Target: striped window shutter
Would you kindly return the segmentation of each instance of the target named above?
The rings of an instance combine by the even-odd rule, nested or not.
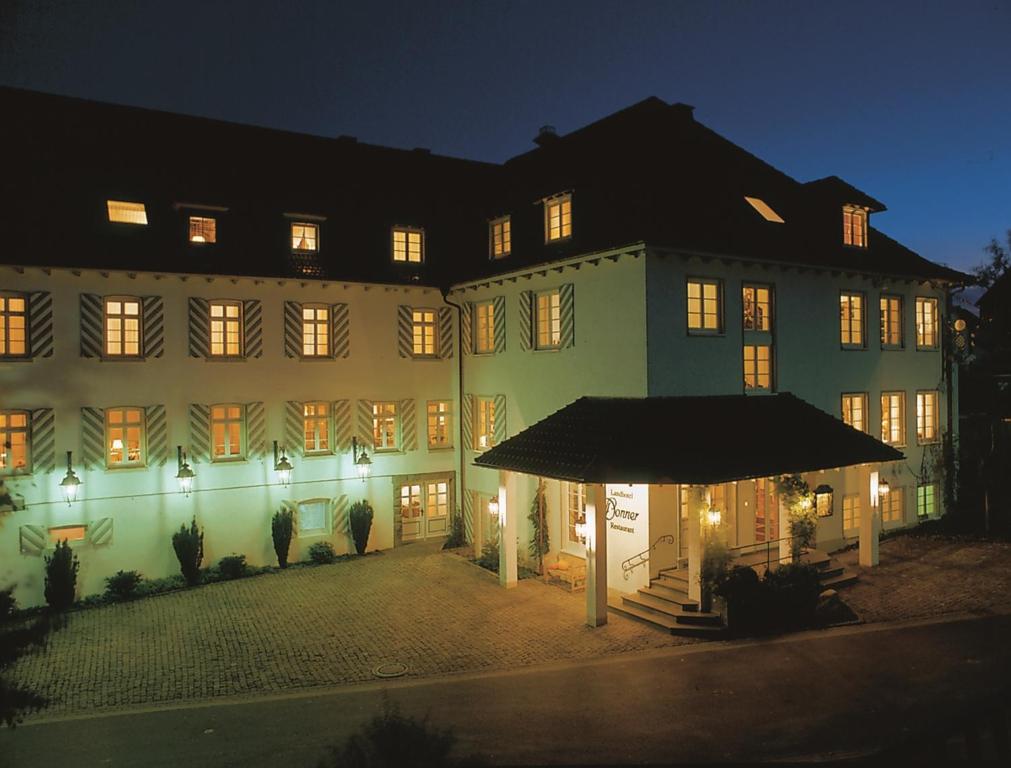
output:
[[[94,546],[103,546],[111,544],[113,539],[113,518],[107,517],[90,522],[87,527],[87,539],[90,544]]]
[[[197,297],[190,297],[188,304],[189,336],[189,357],[204,358],[209,357],[209,319],[208,300]]]
[[[104,409],[84,407],[81,410],[82,436],[82,460],[86,469],[103,469],[105,465],[105,422]]]
[[[417,450],[418,446],[417,435],[417,419],[416,402],[413,398],[399,401],[401,436],[401,449],[407,451]]]
[[[461,306],[461,340],[462,354],[468,355],[473,353],[473,326],[474,302],[463,302]]]
[[[208,463],[211,459],[210,410],[209,406],[205,404],[189,404],[189,457],[195,463]]]
[[[574,333],[574,283],[563,284],[560,288],[560,348],[573,347],[575,342]]]
[[[349,500],[347,495],[343,494],[339,496],[331,499],[332,517],[332,529],[334,533],[345,534],[350,533],[349,518]]]
[[[145,417],[147,437],[147,460],[148,466],[162,466],[166,464],[169,457],[168,430],[165,405],[154,405],[145,408]]]
[[[50,292],[32,292],[29,297],[29,344],[32,357],[49,357],[53,355],[53,320],[52,297]]]
[[[287,452],[291,455],[300,456],[304,453],[305,433],[304,407],[301,401],[287,401],[285,415],[284,446]]]
[[[474,445],[473,438],[474,398],[473,394],[463,394],[461,401],[461,424],[463,432],[464,450],[473,450]]]
[[[348,358],[350,354],[350,317],[348,304],[344,303],[331,304],[331,320],[332,324],[331,333],[333,354],[334,358]]]
[[[463,513],[465,536],[466,541],[473,542],[474,538],[473,529],[473,491],[466,489],[463,494]]]
[[[441,307],[438,312],[438,331],[439,357],[444,359],[453,357],[454,345],[454,334],[453,309],[449,307]]]
[[[302,303],[291,301],[284,301],[284,355],[289,358],[300,358],[302,351]]]
[[[411,306],[399,305],[397,311],[397,348],[399,356],[409,358],[413,356],[413,331],[412,310]]]
[[[101,296],[92,294],[80,294],[80,357],[101,358],[103,347],[103,301]]]
[[[55,471],[55,422],[53,409],[35,409],[31,413],[31,456],[33,473]]]
[[[493,299],[494,333],[494,350],[496,354],[504,352],[506,348],[506,321],[505,296],[497,296]]]
[[[353,431],[351,400],[344,399],[333,402],[334,438],[337,451],[343,453],[351,450]]]
[[[358,438],[361,447],[374,452],[373,408],[373,402],[370,400],[360,400],[358,402],[358,416],[357,420]]]
[[[250,459],[258,459],[266,455],[266,435],[265,410],[263,402],[254,402],[245,404],[245,419],[247,444],[246,457]]]
[[[494,414],[493,437],[494,444],[498,445],[505,441],[507,437],[507,418],[506,399],[505,395],[494,395]]]
[[[142,297],[143,317],[142,327],[143,331],[143,352],[145,358],[154,357],[162,357],[164,349],[164,304],[161,296]]]
[[[257,358],[262,357],[263,343],[262,309],[261,300],[245,300],[243,306],[244,358]]]
[[[533,312],[534,304],[532,291],[522,291],[519,297],[520,319],[520,346],[522,350],[527,351],[532,348],[533,340]]]
[[[23,525],[19,527],[20,552],[25,555],[40,557],[48,546],[48,533],[45,527],[32,525]]]

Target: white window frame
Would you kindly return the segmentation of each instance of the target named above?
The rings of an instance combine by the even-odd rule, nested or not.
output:
[[[559,288],[535,292],[533,299],[534,346],[536,350],[555,350],[561,348],[561,292]],[[546,306],[542,309],[542,299],[546,299]],[[548,315],[542,323],[545,311]],[[542,325],[544,331],[542,335]]]
[[[585,556],[585,545],[576,535],[574,526],[580,514],[585,514],[586,504],[586,486],[580,483],[564,481],[561,484],[562,502],[559,506],[563,516],[561,521],[562,527],[562,550],[569,553],[580,557]]]
[[[839,318],[840,344],[843,349],[864,349],[866,345],[866,296],[863,292],[843,290],[840,294],[839,309]],[[859,317],[854,320],[854,303],[859,303]],[[854,342],[853,338],[854,332],[858,333],[860,338]],[[844,312],[844,306],[848,313],[848,318]],[[845,339],[848,332],[850,339]]]
[[[880,502],[881,523],[891,523],[900,524],[904,523],[905,508],[904,499],[905,488],[901,487],[892,487],[889,493],[882,495]]]
[[[301,313],[302,343],[301,356],[307,358],[325,358],[329,356],[330,350],[330,307],[324,304],[314,303],[302,304]]]
[[[247,444],[245,407],[241,404],[235,403],[218,403],[210,406],[209,413],[210,449],[212,463],[225,463],[245,460]],[[216,452],[215,425],[222,425],[223,444],[226,450],[225,454],[218,456]],[[238,425],[238,437],[239,443],[237,452],[232,452],[232,436],[230,428],[233,425]],[[238,416],[230,415],[228,409],[238,408]],[[224,409],[222,416],[215,418],[215,409]]]
[[[113,359],[140,359],[143,354],[143,303],[140,297],[132,296],[108,296],[103,298],[103,357]],[[136,335],[136,351],[127,351],[127,335],[130,331]],[[118,348],[114,349],[110,345],[114,343],[111,337],[113,324],[118,325]],[[127,313],[127,304],[136,305],[136,314]],[[112,309],[113,305],[118,306],[118,310]],[[133,328],[128,327],[133,324]]]
[[[217,299],[208,301],[208,354],[210,358],[219,359],[237,359],[244,357],[244,326],[243,303],[237,300]],[[233,325],[237,338],[237,352],[232,353],[228,352],[228,335]],[[229,308],[236,308],[236,317],[227,316]],[[215,342],[215,333],[221,333],[221,342]],[[221,308],[222,314],[216,317],[214,313],[217,308]],[[216,343],[221,344],[221,352],[215,352]]]
[[[889,445],[903,448],[906,444],[906,392],[902,391],[882,391],[881,396],[881,441]],[[893,404],[893,398],[898,398],[898,429],[894,429]],[[894,433],[898,433],[898,440],[892,440]]]
[[[401,439],[400,408],[396,401],[373,401],[373,435],[374,453],[400,451]],[[387,442],[386,437],[391,433],[384,429],[380,429],[386,424],[392,424],[392,434],[391,441]]]
[[[505,215],[489,222],[489,255],[490,259],[495,260],[505,258],[511,254],[511,216]]]
[[[882,349],[902,349],[904,345],[904,320],[903,315],[904,305],[903,296],[896,294],[882,294],[879,298],[880,328],[880,341]],[[897,332],[897,340],[893,340],[892,331]]]
[[[476,451],[484,451],[495,446],[495,398],[490,396],[479,396],[474,396],[474,410],[473,415],[474,421],[473,438],[474,444],[472,448]]]
[[[855,205],[844,205],[842,210],[843,214],[843,245],[861,248],[866,248],[868,243],[868,209],[864,207]]]
[[[453,445],[452,418],[452,402],[448,400],[432,400],[427,402],[426,414],[427,434],[427,445],[429,450],[436,450],[451,449]],[[439,440],[440,434],[443,439]]]
[[[858,531],[860,527],[860,519],[862,511],[862,500],[860,494],[847,494],[842,497],[842,515],[844,536],[847,532],[854,531]]]
[[[924,445],[940,443],[940,415],[939,411],[940,399],[939,390],[918,390],[916,394],[917,416],[917,445]],[[927,420],[928,412],[931,416],[929,423]],[[929,428],[929,435],[926,434]]]
[[[939,322],[939,300],[935,297],[916,296],[915,300],[916,326],[916,349],[921,350],[938,350]],[[931,306],[929,326],[925,306]],[[928,334],[930,339],[927,343]]]
[[[745,391],[772,391],[774,380],[773,349],[771,344],[745,344],[742,351],[744,380]],[[766,352],[767,371],[764,376],[766,383],[762,383],[763,375],[760,370],[760,365],[762,361],[761,350]],[[749,349],[753,355],[749,360]]]
[[[933,482],[921,483],[917,484],[916,489],[917,496],[916,501],[916,512],[918,520],[934,519],[938,517],[939,483]]]
[[[550,197],[544,200],[544,229],[545,243],[556,243],[571,239],[572,235],[572,197],[570,192]],[[558,234],[553,234],[556,229]]]
[[[400,227],[393,227],[391,231],[391,251],[392,259],[395,263],[410,264],[423,264],[425,260],[425,232],[424,228]],[[412,239],[417,239],[417,258],[414,258],[414,253],[412,247]],[[403,236],[403,247],[398,249],[398,236]]]
[[[495,316],[495,300],[487,300],[474,303],[473,330],[473,354],[491,354],[495,352],[495,323],[499,321]]]
[[[147,458],[145,409],[137,406],[118,406],[105,409],[104,416],[105,427],[104,436],[104,443],[105,461],[107,469],[115,469],[141,467],[145,467]],[[129,458],[129,437],[128,430],[132,427],[138,429],[136,456],[133,460]],[[113,450],[121,450],[121,457],[118,461],[113,459],[112,454]],[[122,421],[114,423],[112,419],[113,413],[122,415]],[[132,423],[129,419],[130,413],[137,413],[137,421]],[[119,439],[120,445],[117,449],[114,442]],[[118,438],[113,437],[115,431],[120,433]]]
[[[333,455],[332,425],[332,412],[331,403],[324,401],[305,401],[303,405],[303,452],[305,456],[322,455]]]
[[[438,356],[439,346],[439,335],[438,318],[439,314],[436,309],[421,307],[411,307],[412,329],[412,356],[416,358],[434,358]]]
[[[320,226],[318,222],[298,221],[289,221],[289,228],[291,249],[292,253],[318,253],[320,249]]]
[[[773,286],[765,284],[746,283],[742,284],[742,323],[744,331],[760,333],[771,333],[773,328]],[[759,294],[762,290],[766,292],[766,298],[764,302],[759,300]],[[749,302],[753,308],[750,323],[747,312]]]
[[[12,359],[17,358],[27,358],[30,354],[29,341],[29,297],[25,294],[14,292],[0,292],[0,301],[2,305],[0,309],[0,358]],[[12,330],[20,330],[23,348],[21,352],[11,352],[11,343],[12,321],[15,317],[19,321],[12,324],[21,326]],[[11,310],[10,305],[11,299],[21,301],[22,310]]]
[[[687,277],[685,284],[686,329],[689,335],[722,335],[724,331],[724,291],[722,279],[716,278],[694,277]],[[711,298],[706,296],[706,287],[715,288],[715,297]],[[708,302],[715,302],[715,313],[706,311]],[[715,325],[707,326],[707,318],[715,316]],[[698,296],[692,297],[692,286],[698,286]],[[693,326],[693,317],[698,317],[697,324]],[[693,311],[693,303],[697,303],[696,311]]]
[[[298,537],[309,537],[327,535],[331,532],[330,507],[330,500],[325,498],[314,498],[304,500],[297,502]],[[322,525],[319,527],[308,527],[303,524],[303,507],[314,506],[318,505],[322,507]]]
[[[862,432],[867,432],[868,422],[868,393],[864,392],[841,393],[841,416],[844,423]],[[854,402],[859,403],[860,416],[859,421],[859,426],[854,416]]]
[[[31,413],[26,410],[0,410],[0,454],[0,476],[7,476],[15,474],[30,474],[32,469],[31,418]],[[9,466],[11,461],[14,447],[13,435],[22,435],[21,444],[24,454],[22,466]],[[14,418],[23,418],[25,424],[16,426],[11,423]]]

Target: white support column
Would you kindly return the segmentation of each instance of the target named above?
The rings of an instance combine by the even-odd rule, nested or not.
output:
[[[498,495],[499,513],[499,574],[500,584],[504,587],[511,588],[517,586],[517,519],[519,512],[515,490],[515,479],[512,472],[505,470],[499,470],[499,491]]]
[[[482,554],[484,544],[485,528],[487,524],[487,511],[481,501],[480,496],[468,489],[464,492],[471,494],[472,504],[472,536],[475,558],[480,558]]]
[[[869,491],[867,499],[869,503],[865,504],[861,503],[861,512],[859,535],[859,565],[866,567],[878,566],[879,561],[879,541],[880,521],[879,490],[879,475],[876,470],[869,473]],[[861,498],[861,502],[865,499]]]
[[[586,484],[586,624],[591,627],[598,627],[607,623],[607,582],[606,489],[603,484]]]
[[[706,490],[705,486],[693,486],[688,487],[688,508],[686,525],[687,529],[688,559],[688,596],[690,600],[701,601],[701,584],[700,580],[702,553],[701,520]]]
[[[788,538],[790,535],[790,526],[789,513],[778,493],[777,496],[779,528],[778,534],[779,542],[779,564],[785,564],[791,562],[792,558],[791,542]]]

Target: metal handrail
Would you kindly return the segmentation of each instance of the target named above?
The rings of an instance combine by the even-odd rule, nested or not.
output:
[[[621,565],[624,579],[628,580],[630,572],[637,567],[646,563],[649,559],[650,552],[654,549],[661,543],[674,544],[674,534],[666,534],[661,536],[655,541],[651,547],[623,561]]]
[[[774,559],[771,558],[771,545],[786,541],[792,541],[793,536],[786,536],[764,542],[759,542],[751,544],[728,548],[728,551],[751,549],[754,552],[760,552],[764,545],[766,552],[766,571],[770,570],[772,561],[778,563],[781,561],[792,557],[792,552],[788,555],[784,556],[780,556]],[[743,552],[738,552],[737,557],[749,553]]]

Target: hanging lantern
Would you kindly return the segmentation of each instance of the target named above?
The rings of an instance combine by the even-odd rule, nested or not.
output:
[[[274,468],[283,487],[287,487],[289,485],[293,471],[293,466],[286,456],[283,447],[279,453],[277,441],[273,441],[274,459]]]
[[[72,466],[72,452],[67,450],[67,472],[60,485],[63,495],[69,506],[76,500],[82,482],[74,472]]]
[[[180,490],[185,496],[189,495],[192,489],[193,480],[195,476],[195,473],[187,462],[181,446],[177,446],[177,463],[178,469],[176,477],[179,484]]]

